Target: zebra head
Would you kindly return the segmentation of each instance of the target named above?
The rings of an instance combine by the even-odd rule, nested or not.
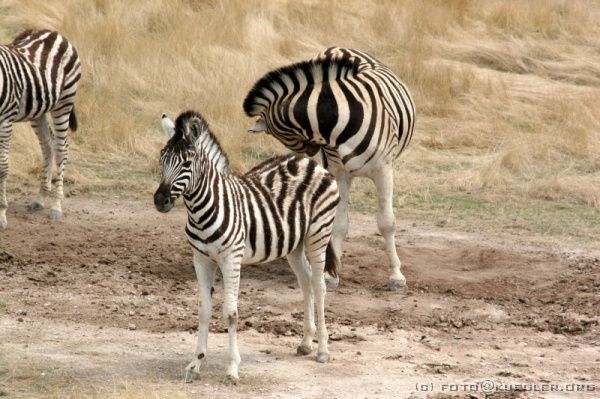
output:
[[[160,153],[160,170],[161,178],[159,186],[154,195],[154,204],[158,211],[165,213],[172,209],[177,198],[186,193],[192,179],[192,174],[194,163],[197,157],[196,141],[199,133],[193,125],[188,125],[183,128],[176,129],[174,124],[164,113],[161,122],[166,135],[168,139],[167,143]]]

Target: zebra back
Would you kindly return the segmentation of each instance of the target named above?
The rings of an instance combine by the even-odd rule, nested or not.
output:
[[[243,105],[247,116],[259,116],[265,123],[270,134],[294,151],[309,152],[310,145],[321,145],[329,161],[345,164],[347,169],[356,170],[377,162],[389,163],[395,159],[409,143],[414,127],[415,108],[410,93],[389,68],[374,58],[356,50],[332,47],[308,61],[297,63],[269,72],[255,84],[246,97]]]

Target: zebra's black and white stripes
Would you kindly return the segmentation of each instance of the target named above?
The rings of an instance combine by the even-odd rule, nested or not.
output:
[[[190,379],[206,359],[208,325],[211,315],[211,292],[217,267],[221,269],[224,286],[223,314],[228,326],[230,363],[227,373],[229,379],[237,380],[240,359],[236,341],[237,303],[241,265],[265,262],[286,256],[297,277],[304,294],[304,337],[298,349],[299,354],[309,354],[312,349],[312,340],[316,330],[318,342],[317,361],[324,362],[328,360],[327,335],[324,318],[324,304],[325,286],[323,278],[324,269],[335,275],[335,261],[325,265],[326,251],[329,244],[339,197],[336,181],[328,172],[312,160],[302,156],[290,155],[269,159],[242,176],[231,173],[226,156],[203,118],[195,112],[189,111],[180,115],[174,124],[163,116],[163,125],[171,138],[161,152],[161,183],[154,196],[155,205],[160,212],[169,212],[178,196],[183,196],[188,213],[186,233],[194,254],[194,264],[199,282],[200,304],[198,341],[194,359],[188,366],[186,378]],[[314,305],[316,301],[317,327],[314,322]]]
[[[389,68],[374,58],[360,51],[334,47],[328,49],[311,60],[294,64],[272,71],[259,80],[247,95],[243,105],[246,115],[260,117],[251,132],[268,132],[290,149],[312,155],[322,150],[325,164],[337,179],[341,197],[337,213],[332,239],[333,252],[341,257],[341,246],[348,229],[348,205],[350,185],[353,177],[360,176],[371,178],[376,186],[379,200],[378,227],[384,237],[391,270],[389,285],[392,290],[405,287],[405,279],[401,272],[394,241],[395,225],[392,202],[393,190],[393,162],[409,143],[414,130],[415,110],[410,92]],[[337,284],[337,280],[328,278],[328,287],[333,289]]]
[[[45,30],[26,31],[17,36],[11,44],[0,46],[0,229],[7,227],[6,212],[7,207],[6,192],[6,181],[8,174],[8,155],[12,133],[12,126],[14,122],[30,121],[41,145],[44,162],[41,179],[40,198],[35,200],[32,204],[33,209],[41,209],[44,205],[43,200],[52,193],[52,175],[53,161],[56,161],[56,176],[50,213],[50,218],[55,219],[62,216],[61,202],[63,195],[63,173],[67,158],[67,127],[75,130],[77,125],[74,110],[74,98],[81,75],[79,58],[75,49],[66,39],[56,32]],[[51,123],[45,116],[49,112]]]

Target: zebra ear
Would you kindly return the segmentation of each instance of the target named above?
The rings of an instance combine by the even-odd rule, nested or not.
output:
[[[251,133],[256,133],[267,132],[267,126],[265,122],[262,118],[259,118],[256,122],[254,126],[251,127],[248,131]]]
[[[200,137],[201,131],[199,127],[196,123],[189,123],[186,128],[184,132],[185,137],[190,144],[193,145],[197,142],[198,138]]]
[[[161,120],[161,122],[163,129],[168,141],[174,135],[175,131],[175,126],[172,120],[165,114],[163,114]]]

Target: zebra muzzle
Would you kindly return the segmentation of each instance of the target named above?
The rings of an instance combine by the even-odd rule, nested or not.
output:
[[[171,199],[171,194],[169,186],[161,184],[157,190],[154,195],[154,202],[156,209],[160,212],[165,213],[169,211],[173,208],[174,204],[174,200]]]

